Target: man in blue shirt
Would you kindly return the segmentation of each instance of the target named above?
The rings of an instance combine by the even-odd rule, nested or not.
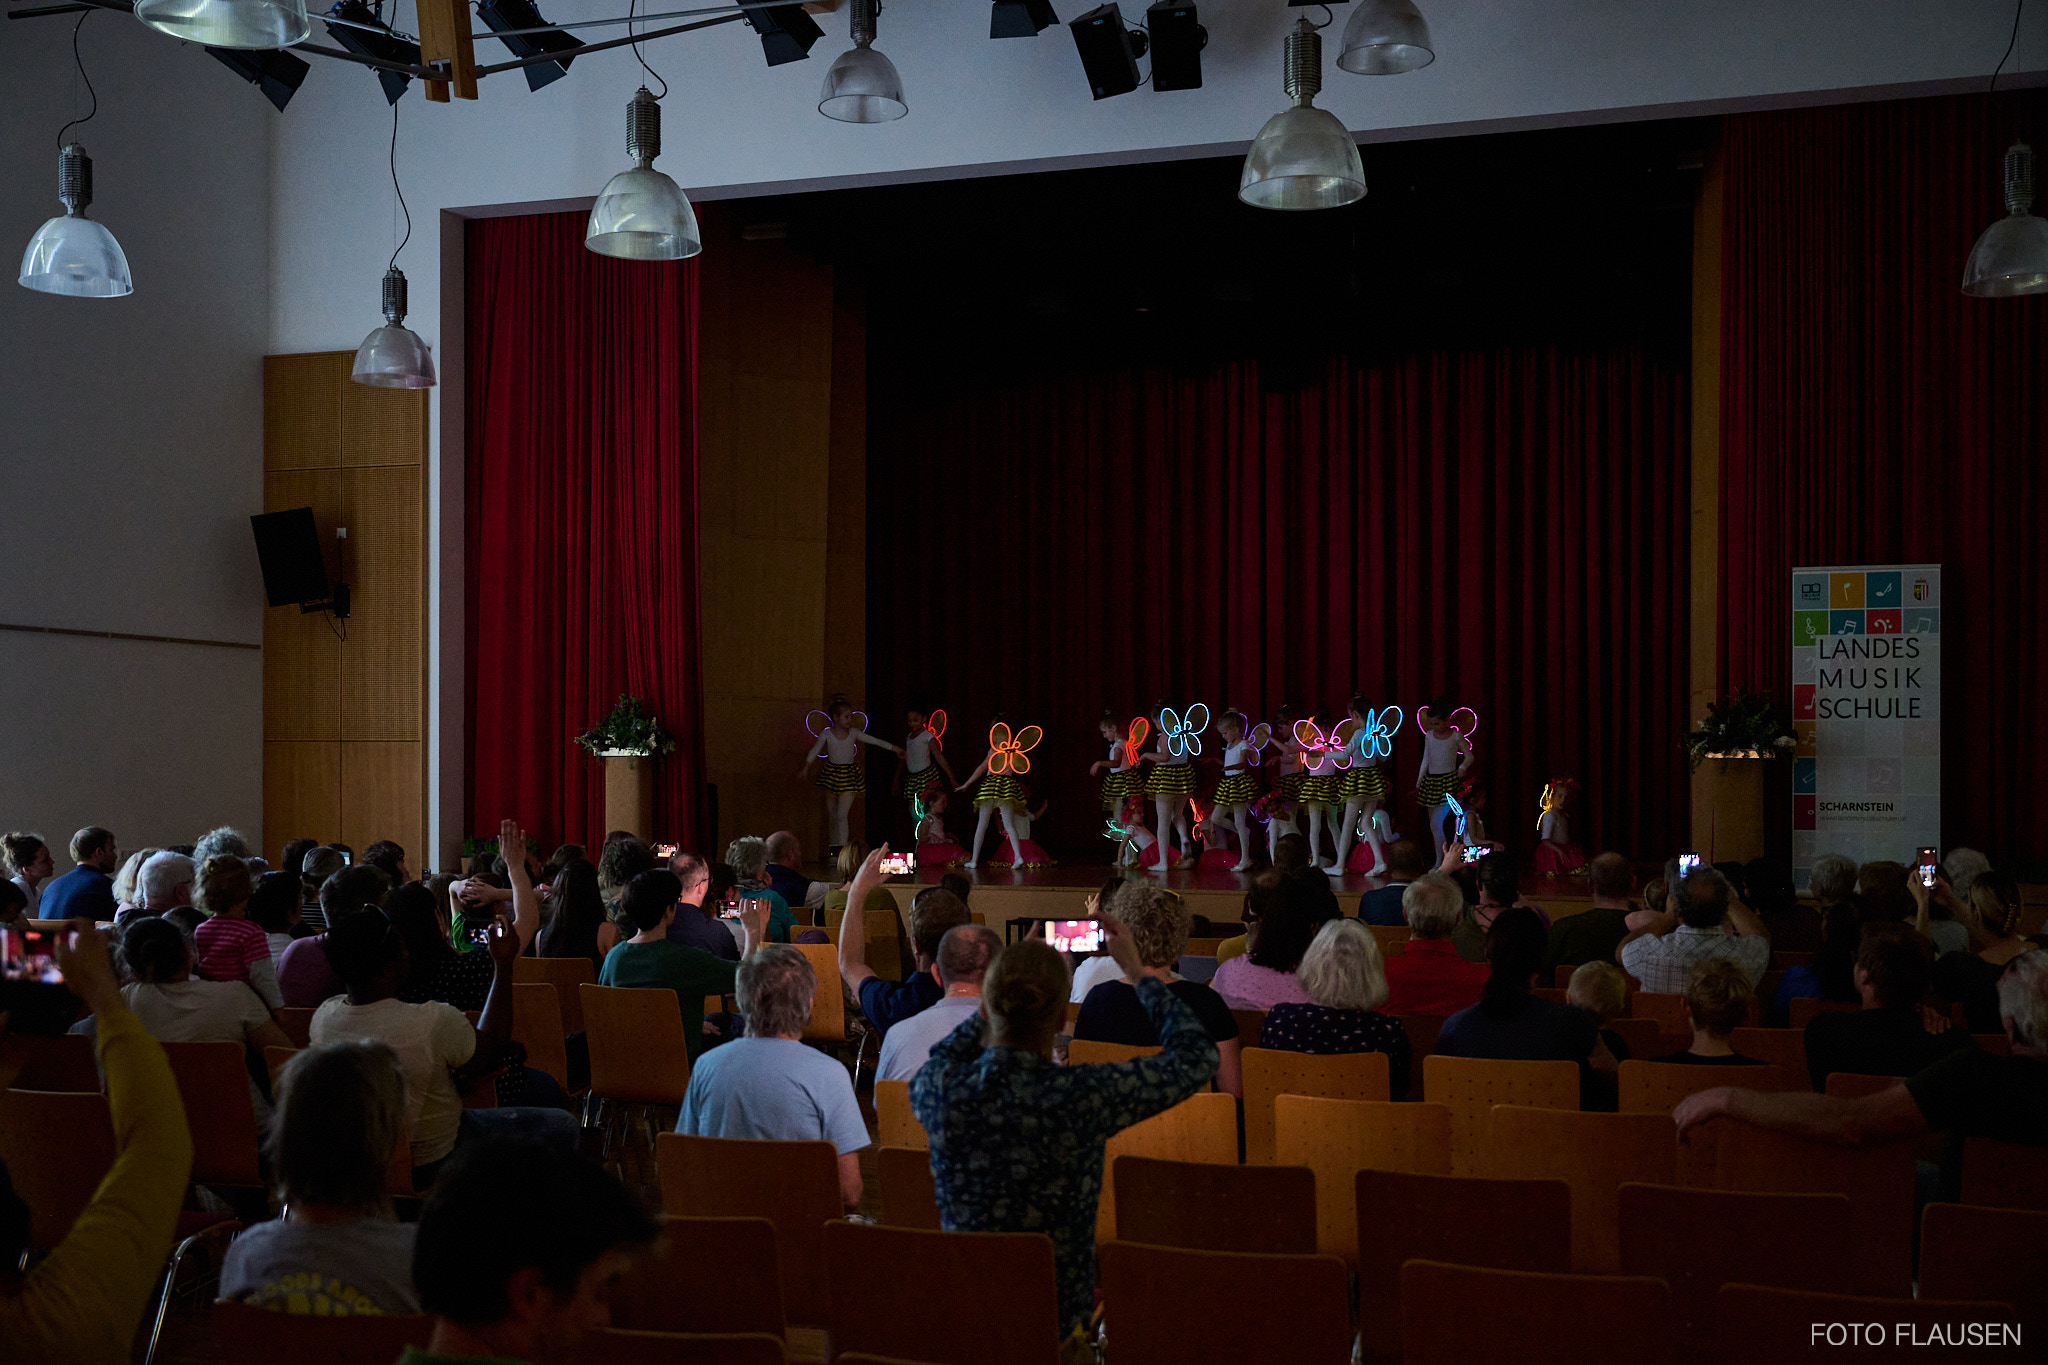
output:
[[[1395,841],[1387,854],[1388,870],[1391,880],[1384,886],[1364,893],[1360,900],[1360,917],[1366,924],[1396,927],[1407,927],[1402,901],[1405,889],[1428,870],[1419,843],[1406,838]]]
[[[113,921],[116,911],[111,875],[119,865],[118,845],[113,833],[98,826],[79,830],[71,839],[70,852],[76,867],[48,883],[42,890],[39,917],[43,919],[82,919],[96,921]]]
[[[860,1001],[864,1014],[880,1033],[886,1034],[890,1026],[931,1006],[945,994],[934,970],[940,943],[948,930],[972,921],[966,906],[951,892],[939,887],[927,887],[917,893],[912,902],[908,921],[916,968],[900,983],[883,981],[865,962],[864,906],[867,898],[884,880],[878,866],[889,850],[886,843],[869,854],[849,887],[847,907],[840,929],[839,963],[842,980]]]
[[[812,923],[828,889],[827,884],[808,878],[800,872],[801,846],[793,831],[783,830],[771,834],[766,841],[767,866],[765,879],[768,885],[784,899],[790,908],[804,907],[812,913],[802,917],[805,923]]]
[[[667,940],[680,946],[696,948],[724,961],[738,962],[741,956],[738,940],[717,915],[715,909],[707,911],[705,902],[712,880],[710,868],[700,855],[679,851],[670,860],[669,868],[681,885],[682,890],[675,917],[667,932]]]

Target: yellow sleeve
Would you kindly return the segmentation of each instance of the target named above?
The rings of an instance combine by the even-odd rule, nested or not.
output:
[[[67,1236],[28,1276],[19,1295],[0,1297],[0,1361],[80,1362],[84,1365],[127,1365],[134,1336],[173,1244],[176,1219],[189,1178],[193,1150],[182,1101],[162,1048],[125,1007],[101,1013],[96,1024],[99,1061],[105,1077],[114,1133],[115,1162]]]

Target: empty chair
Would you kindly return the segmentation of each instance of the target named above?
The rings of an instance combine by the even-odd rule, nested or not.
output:
[[[1059,1314],[1051,1239],[1040,1234],[942,1232],[868,1226],[836,1221],[826,1226],[823,1249],[829,1271],[830,1335],[834,1352],[852,1351],[943,1365],[1055,1365],[1059,1358]]]
[[[2044,1161],[2042,1149],[1971,1136],[1963,1144],[1961,1188],[1962,1202],[1972,1205],[2048,1211],[2048,1161]]]
[[[1121,1155],[1136,1155],[1176,1161],[1236,1164],[1238,1159],[1237,1100],[1226,1094],[1205,1091],[1112,1136],[1105,1145],[1103,1176],[1097,1223],[1097,1241],[1107,1241],[1115,1236],[1114,1164]]]
[[[787,1358],[782,1338],[762,1333],[689,1333],[619,1329],[615,1327],[592,1334],[583,1344],[583,1359],[614,1365],[785,1365]]]
[[[880,1146],[876,1153],[880,1203],[880,1223],[890,1226],[935,1230],[941,1228],[941,1217],[936,1203],[935,1184],[927,1148]]]
[[[1234,1365],[1283,1358],[1292,1365],[1350,1365],[1351,1345],[1346,1266],[1335,1256],[1230,1253],[1112,1241],[1099,1249],[1104,1311],[1118,1365]]]
[[[424,1315],[363,1315],[335,1316],[278,1312],[223,1299],[212,1304],[209,1317],[220,1359],[244,1365],[390,1365],[410,1346],[425,1347],[431,1331],[432,1319]]]
[[[1448,1175],[1451,1118],[1447,1108],[1434,1104],[1337,1100],[1285,1094],[1275,1098],[1275,1148],[1279,1166],[1306,1166],[1314,1173],[1317,1210],[1317,1249],[1357,1264],[1359,1223],[1353,1178],[1360,1169],[1372,1169]]]
[[[836,1148],[830,1143],[710,1138],[662,1132],[655,1141],[664,1210],[674,1217],[764,1217],[774,1225],[786,1317],[809,1326],[825,1326],[825,1311],[818,1288],[826,1282],[821,1239],[825,1223],[842,1215]],[[647,992],[667,995],[673,1004],[673,992]]]
[[[523,956],[514,961],[514,983],[544,983],[556,986],[565,1034],[585,1032],[582,999],[579,988],[582,984],[596,984],[597,974],[594,964],[586,957],[546,958]]]
[[[878,1141],[881,1146],[926,1148],[930,1138],[912,1110],[908,1094],[909,1082],[896,1080],[877,1080],[874,1085],[874,1102],[877,1118]]]
[[[1381,1052],[1317,1055],[1247,1046],[1242,1053],[1244,1103],[1245,1159],[1250,1164],[1271,1164],[1275,1159],[1274,1099],[1277,1095],[1286,1094],[1359,1101],[1389,1101],[1389,1057]]]
[[[1572,1187],[1573,1269],[1585,1274],[1615,1274],[1620,1270],[1617,1189],[1623,1181],[1673,1184],[1676,1142],[1672,1122],[1663,1115],[1590,1113],[1503,1105],[1493,1108],[1490,1127],[1491,1175],[1505,1179],[1563,1179]]]
[[[1620,1017],[1606,1021],[1604,1027],[1620,1036],[1633,1058],[1637,1059],[1661,1055],[1668,1040],[1657,1020],[1632,1017]]]
[[[1452,1117],[1451,1174],[1482,1175],[1489,1169],[1484,1156],[1492,1104],[1508,1104],[1574,1110],[1579,1108],[1580,1067],[1569,1061],[1513,1061],[1449,1057],[1433,1054],[1424,1061],[1424,1099],[1446,1106]]]
[[[243,1045],[235,1042],[163,1042],[163,1048],[183,1100],[195,1151],[191,1179],[199,1184],[258,1187],[265,1185],[258,1161],[259,1138]]]
[[[1162,1049],[1156,1045],[1134,1045],[1076,1039],[1068,1043],[1067,1060],[1070,1065],[1117,1062],[1158,1055]]]
[[[837,948],[830,944],[793,944],[808,959],[816,978],[817,987],[813,992],[811,1017],[805,1024],[802,1035],[803,1041],[842,1044],[849,1042],[843,993],[837,986],[839,975]]]
[[[1715,1187],[1724,1189],[1797,1193],[1840,1193],[1850,1198],[1853,1230],[1846,1246],[1855,1285],[1861,1292],[1909,1292],[1915,1144],[1909,1140],[1860,1149],[1832,1146],[1775,1132],[1727,1118],[1715,1118],[1705,1126],[1718,1130]]]
[[[1124,1154],[1115,1160],[1116,1239],[1126,1242],[1200,1250],[1282,1255],[1312,1254],[1317,1250],[1316,1178],[1307,1167],[1260,1166],[1176,1161]]]
[[[94,1040],[86,1035],[69,1033],[52,1037],[14,1035],[9,1040],[10,1047],[21,1059],[22,1067],[10,1083],[13,1088],[50,1092],[93,1093],[103,1089],[94,1051]]]
[[[1685,1097],[1703,1090],[1726,1086],[1778,1091],[1809,1089],[1805,1074],[1774,1066],[1744,1066],[1726,1067],[1630,1060],[1619,1067],[1619,1110],[1624,1113],[1670,1113]]]
[[[1507,1269],[1564,1273],[1571,1265],[1571,1189],[1559,1180],[1503,1180],[1367,1170],[1352,1178],[1357,1227],[1359,1323],[1366,1362],[1399,1362],[1402,1358],[1402,1265],[1416,1259]]]
[[[1463,1365],[1492,1360],[1558,1359],[1578,1365],[1666,1365],[1674,1359],[1669,1292],[1662,1281],[1644,1278],[1535,1273],[1417,1260],[1401,1267],[1401,1322],[1406,1365]]]
[[[1720,1328],[1720,1359],[1753,1365],[1803,1365],[1827,1353],[1828,1347],[1845,1348],[1855,1361],[1897,1365],[1929,1358],[1927,1349],[1911,1345],[1911,1334],[1938,1325],[1945,1328],[1964,1322],[2012,1321],[2012,1308],[2003,1302],[1850,1296],[1731,1283],[1719,1290],[1713,1314]],[[1847,1338],[1851,1325],[1877,1324],[1886,1344],[1878,1349],[1853,1347]],[[1902,1330],[1910,1335],[1902,1342],[1894,1336]],[[2013,1358],[1995,1353],[1989,1359]]]
[[[30,1245],[40,1252],[62,1241],[114,1163],[114,1140],[108,1100],[97,1092],[46,1092],[10,1089],[0,1093],[0,1146],[15,1193],[27,1204],[31,1215]]]
[[[597,1099],[635,1106],[681,1106],[687,1092],[690,1070],[679,1002],[673,990],[606,987],[585,983],[578,986],[590,1058],[590,1094]]]
[[[1760,1060],[1800,1076],[1809,1075],[1805,1054],[1803,1029],[1739,1027],[1731,1032],[1730,1043],[1737,1053]]]
[[[1633,1018],[1654,1020],[1664,1035],[1681,1040],[1679,1047],[1689,1044],[1692,1036],[1692,1025],[1686,997],[1683,993],[1670,993],[1639,991],[1631,997],[1630,1011]]]
[[[774,1225],[763,1217],[671,1217],[665,1218],[660,1236],[646,1254],[635,1258],[609,1294],[613,1327],[651,1332],[764,1333],[781,1339],[785,1331],[785,1316]]]
[[[1919,1295],[1931,1299],[1993,1298],[2011,1303],[2020,1317],[2024,1342],[2041,1343],[2048,1335],[2048,1212],[1930,1203],[1922,1212]]]
[[[515,981],[513,985],[515,1014],[512,1039],[526,1048],[527,1064],[548,1074],[566,1091],[570,1090],[565,1034],[561,1012],[559,991],[553,984]]]

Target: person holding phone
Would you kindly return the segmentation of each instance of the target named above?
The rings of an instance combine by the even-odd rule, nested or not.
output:
[[[704,997],[733,993],[739,964],[672,941],[669,930],[681,907],[682,884],[673,872],[656,868],[636,876],[628,886],[622,903],[637,932],[633,938],[614,947],[605,958],[598,984],[613,987],[666,988],[674,991],[680,1004],[686,1052],[693,1064],[703,1051]],[[742,960],[766,940],[768,910],[763,901],[742,901],[740,922],[744,937]]]
[[[965,902],[943,887],[926,887],[913,898],[908,921],[915,967],[901,983],[883,980],[865,961],[865,916],[868,897],[882,884],[881,861],[891,850],[886,842],[869,854],[849,888],[847,906],[842,921],[837,955],[841,979],[859,1001],[864,1015],[885,1038],[892,1026],[927,1009],[943,997],[943,989],[933,970],[941,941],[948,930],[971,921]]]
[[[1125,929],[1138,958],[1140,975],[1159,981],[1193,1013],[1218,1053],[1217,1089],[1240,1098],[1243,1094],[1240,1064],[1242,1041],[1235,1015],[1217,992],[1208,985],[1182,979],[1176,969],[1187,944],[1192,916],[1180,895],[1146,883],[1125,884],[1105,906]],[[1139,1000],[1135,980],[1125,968],[1121,977],[1103,982],[1088,992],[1073,1028],[1074,1039],[1140,1046],[1158,1046],[1160,1040],[1151,1018]],[[1113,956],[1108,959],[1123,969],[1126,963]]]

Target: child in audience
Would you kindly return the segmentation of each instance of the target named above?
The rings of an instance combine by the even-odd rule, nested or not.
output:
[[[271,1011],[283,1007],[268,938],[262,928],[247,917],[254,886],[246,865],[240,857],[223,853],[209,858],[200,867],[195,886],[195,907],[209,915],[193,932],[198,952],[197,975],[205,981],[240,981],[249,984]]]
[[[1748,977],[1741,967],[1726,958],[1705,958],[1694,967],[1687,982],[1686,997],[1692,1028],[1692,1043],[1687,1049],[1654,1058],[1658,1062],[1692,1065],[1736,1066],[1767,1064],[1735,1052],[1730,1042],[1732,1031],[1746,1024],[1754,993]]]

